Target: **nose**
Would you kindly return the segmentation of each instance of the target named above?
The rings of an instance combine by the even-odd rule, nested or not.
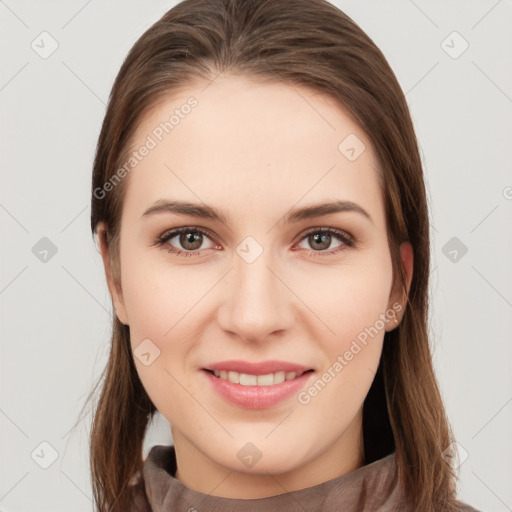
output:
[[[255,261],[249,262],[236,255],[234,262],[234,267],[225,278],[223,302],[218,312],[218,320],[221,328],[225,331],[233,334],[248,342],[254,342],[265,339],[272,334],[278,334],[288,330],[296,323],[296,303],[297,299],[293,292],[287,285],[286,274],[271,256],[271,251],[264,251]]]

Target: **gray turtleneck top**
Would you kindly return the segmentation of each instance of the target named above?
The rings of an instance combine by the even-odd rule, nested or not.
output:
[[[152,447],[144,463],[142,473],[137,473],[132,480],[133,505],[129,512],[270,512],[274,511],[285,512],[341,512],[376,511],[386,512],[409,511],[410,507],[400,502],[402,496],[398,482],[394,453],[341,476],[308,488],[263,498],[253,499],[238,499],[213,496],[192,490],[175,478],[177,465],[174,446],[157,445]],[[477,510],[462,502],[458,502],[460,512],[478,512]]]

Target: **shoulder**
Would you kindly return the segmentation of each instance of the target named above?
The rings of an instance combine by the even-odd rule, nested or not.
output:
[[[174,447],[173,445],[154,445],[150,450],[147,456],[143,462],[142,468],[133,475],[128,483],[128,498],[130,502],[130,508],[125,512],[152,512],[152,507],[156,496],[154,486],[146,486],[146,482],[159,482],[164,474],[173,475],[176,470],[176,461]]]

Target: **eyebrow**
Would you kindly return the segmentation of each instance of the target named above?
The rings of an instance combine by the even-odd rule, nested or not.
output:
[[[214,220],[226,225],[228,224],[226,216],[218,209],[207,205],[175,200],[167,200],[161,199],[156,202],[143,213],[142,217],[163,213],[170,213]],[[363,207],[351,201],[338,200],[338,201],[322,203],[304,207],[297,208],[293,208],[284,216],[282,221],[286,224],[296,223],[305,220],[341,212],[354,212],[362,215],[373,223],[371,216]]]

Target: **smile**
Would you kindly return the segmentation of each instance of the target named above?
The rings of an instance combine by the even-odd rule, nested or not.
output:
[[[281,403],[285,403],[305,388],[315,373],[312,369],[300,373],[279,371],[272,373],[258,375],[242,373],[234,371],[203,369],[202,373],[207,379],[216,395],[233,405],[249,409],[262,409],[274,407]]]

